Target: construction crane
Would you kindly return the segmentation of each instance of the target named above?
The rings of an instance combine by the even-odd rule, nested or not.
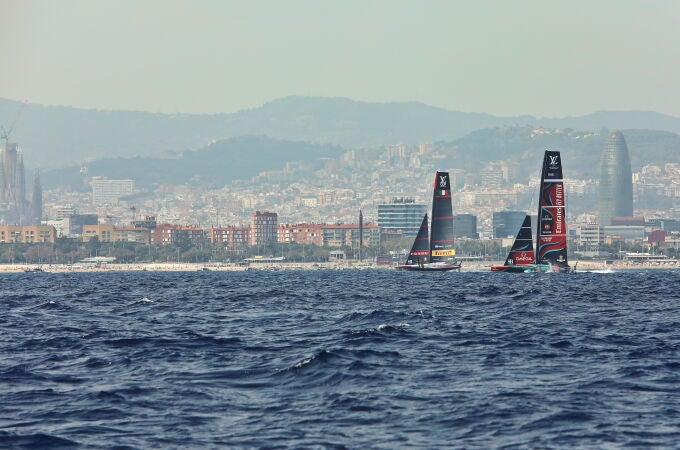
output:
[[[27,104],[28,100],[24,100],[21,105],[14,119],[8,130],[4,126],[0,126],[1,130],[1,136],[4,141],[6,145],[10,137],[13,130],[21,115]]]

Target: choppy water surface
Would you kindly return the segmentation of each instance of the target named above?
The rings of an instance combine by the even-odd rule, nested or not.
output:
[[[675,447],[680,440],[680,270],[591,274],[398,273],[387,271],[312,271],[304,272],[37,274],[3,274],[0,289],[0,445],[8,447],[167,448],[192,447],[345,447],[350,448],[441,447]]]

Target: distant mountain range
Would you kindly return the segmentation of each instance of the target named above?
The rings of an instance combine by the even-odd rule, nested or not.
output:
[[[235,180],[248,180],[263,171],[282,170],[287,162],[300,160],[309,173],[322,167],[328,158],[338,158],[345,150],[336,146],[279,140],[258,136],[244,136],[217,142],[197,151],[187,151],[172,157],[152,157],[108,158],[87,163],[89,176],[104,176],[112,178],[133,178],[140,188],[150,189],[157,184],[191,184],[219,188]],[[537,175],[543,151],[548,148],[562,151],[566,173],[569,178],[598,178],[599,160],[608,132],[571,132],[567,131],[536,133],[534,126],[496,127],[475,131],[453,141],[441,141],[434,144],[435,151],[446,157],[438,163],[440,168],[462,169],[477,174],[487,161],[502,160],[518,162],[516,180],[526,182],[531,175]],[[623,130],[629,148],[633,170],[637,171],[646,164],[662,164],[668,162],[680,162],[680,135],[664,131],[644,130]],[[67,186],[73,189],[86,189],[78,165],[43,172],[42,179],[44,187]]]
[[[147,157],[164,153],[176,156],[187,150],[202,148],[216,141],[244,135],[259,135],[281,140],[298,141],[349,148],[361,148],[401,142],[411,144],[427,141],[454,141],[473,131],[496,127],[511,127],[528,125],[598,131],[602,128],[617,129],[650,129],[680,133],[680,118],[647,111],[602,111],[583,116],[545,119],[530,116],[498,117],[488,114],[453,111],[414,102],[388,103],[360,102],[342,98],[286,97],[255,108],[228,114],[206,115],[172,115],[142,112],[89,110],[55,106],[27,104],[12,133],[10,139],[22,145],[27,166],[45,169],[64,167],[104,158],[127,157]],[[0,124],[9,128],[21,107],[21,103],[0,98]]]

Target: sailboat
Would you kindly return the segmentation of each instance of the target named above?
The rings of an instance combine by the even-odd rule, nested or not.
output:
[[[537,231],[536,253],[534,250],[531,229],[531,220],[529,215],[526,216],[507,257],[502,266],[491,266],[491,270],[515,273],[530,272],[573,272],[567,261],[567,238],[565,206],[565,198],[560,151],[546,151],[544,157],[541,176]]]
[[[527,214],[518,232],[516,237],[503,265],[497,266],[491,266],[491,271],[500,271],[514,273],[532,272],[541,271],[547,271],[549,266],[536,264],[531,227],[531,217]]]
[[[449,173],[437,171],[435,175],[433,194],[431,234],[428,240],[428,218],[426,213],[423,219],[421,226],[405,263],[395,267],[400,270],[421,271],[443,271],[460,270],[461,264],[455,259],[453,221]]]
[[[567,240],[566,207],[562,165],[559,151],[549,151],[545,151],[542,169],[538,211],[536,253],[536,263],[542,265],[549,265],[554,272],[562,272],[567,273],[574,271],[569,265],[567,258]]]
[[[426,213],[420,226],[419,231],[414,241],[404,266],[415,266],[420,267],[429,262],[430,251],[429,250],[429,239],[428,216]],[[399,266],[397,267],[406,269],[406,267]]]

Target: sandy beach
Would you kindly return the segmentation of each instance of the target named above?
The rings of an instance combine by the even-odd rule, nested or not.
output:
[[[113,263],[93,265],[79,264],[0,264],[0,273],[25,272],[52,272],[56,273],[65,272],[110,272],[133,271],[166,272],[218,271],[231,271],[264,270],[274,271],[281,270],[336,270],[359,269],[387,269],[391,267],[354,263],[340,263],[336,262],[326,263],[252,263],[247,266],[230,263],[178,263],[174,262],[164,263],[139,263],[121,264]]]

